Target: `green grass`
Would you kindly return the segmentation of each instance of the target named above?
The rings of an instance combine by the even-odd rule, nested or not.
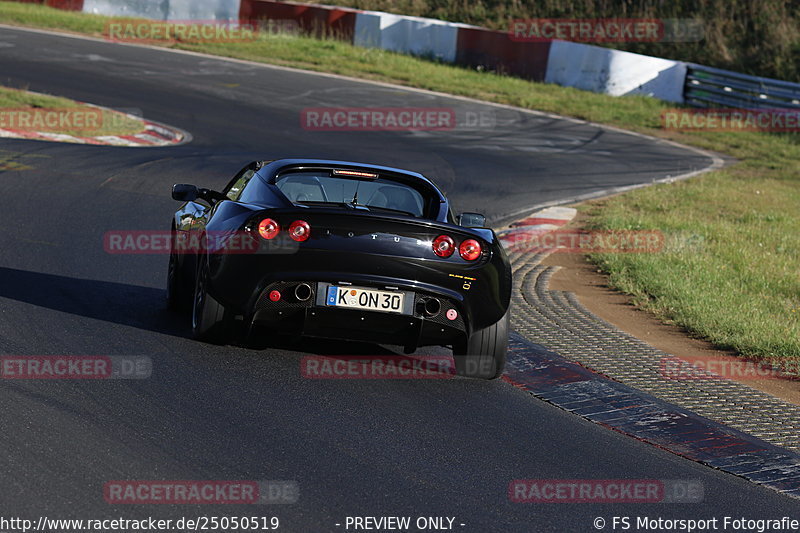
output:
[[[633,295],[636,303],[667,321],[683,326],[697,336],[709,339],[719,347],[733,349],[750,358],[774,361],[800,360],[800,278],[800,219],[796,216],[800,198],[797,175],[793,178],[778,171],[763,172],[741,165],[698,179],[670,185],[659,185],[608,199],[590,202],[580,208],[590,216],[589,227],[608,229],[658,229],[666,235],[664,251],[652,254],[607,254],[593,256],[593,260],[608,274],[612,285],[622,291]]]
[[[65,109],[88,110],[94,113],[94,108],[87,106],[65,98],[28,92],[23,90],[8,88],[0,86],[0,111],[12,109],[16,110],[37,109],[58,110]],[[121,113],[110,110],[102,110],[102,119],[98,121],[98,127],[82,129],[72,129],[37,127],[36,131],[65,134],[82,137],[109,135],[127,135],[141,132],[144,128],[143,121],[131,118]]]
[[[747,357],[773,361],[800,360],[800,221],[800,146],[797,135],[718,132],[670,132],[660,129],[660,113],[671,105],[645,97],[617,98],[445,65],[379,50],[358,48],[333,40],[317,40],[305,37],[264,35],[255,42],[228,44],[165,43],[167,46],[423,88],[561,114],[617,126],[733,155],[740,163],[697,179],[647,188],[582,205],[590,227],[609,229],[659,229],[666,235],[667,245],[663,253],[606,255],[593,257],[609,274],[613,286],[633,295],[640,306],[722,347],[735,349]],[[58,11],[33,5],[2,2],[0,6],[0,21],[100,35],[108,18]]]

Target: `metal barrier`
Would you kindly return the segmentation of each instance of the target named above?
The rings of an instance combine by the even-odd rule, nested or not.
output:
[[[697,107],[724,107],[760,109],[800,109],[800,84],[768,78],[759,77],[688,63],[684,91],[684,103]]]

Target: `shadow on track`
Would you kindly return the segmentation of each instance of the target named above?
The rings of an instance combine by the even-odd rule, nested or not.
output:
[[[171,312],[166,309],[164,289],[113,282],[85,279],[0,267],[0,298],[5,298],[61,312],[183,338],[190,339],[190,321],[188,313]],[[271,334],[266,330],[259,328],[248,337],[241,326],[234,335],[230,344],[257,352],[277,349],[303,353],[333,356],[397,356],[402,351],[369,343],[295,337]]]
[[[163,289],[132,285],[114,282],[82,279],[50,274],[0,267],[0,297],[14,300],[66,313],[175,336],[186,336],[187,328],[182,322],[181,317],[168,313],[165,307],[165,293]]]

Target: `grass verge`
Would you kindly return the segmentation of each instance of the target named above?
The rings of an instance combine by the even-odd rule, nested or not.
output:
[[[666,249],[661,253],[597,255],[592,258],[608,273],[613,286],[634,296],[637,304],[664,320],[682,326],[695,335],[707,338],[719,347],[735,349],[746,357],[777,363],[800,360],[800,222],[797,212],[800,204],[800,145],[797,135],[744,132],[677,132],[661,130],[660,119],[666,103],[643,97],[617,98],[460,68],[378,50],[358,48],[338,41],[266,34],[251,42],[194,44],[169,41],[165,46],[317,71],[328,72],[422,88],[560,114],[616,126],[728,154],[740,160],[736,165],[689,181],[654,186],[582,205],[590,228],[660,230],[666,235]],[[101,36],[108,17],[59,11],[34,5],[0,2],[0,22]]]
[[[104,109],[98,112],[97,108],[76,102],[65,98],[29,92],[24,90],[7,88],[0,86],[0,128],[18,129],[20,119],[13,117],[12,113],[27,112],[27,123],[22,125],[26,129],[41,132],[63,134],[81,137],[91,137],[109,135],[131,135],[143,131],[144,125],[142,121],[112,110]],[[65,118],[67,122],[59,123],[59,117]],[[39,123],[31,122],[38,119]],[[84,122],[87,127],[82,127]]]

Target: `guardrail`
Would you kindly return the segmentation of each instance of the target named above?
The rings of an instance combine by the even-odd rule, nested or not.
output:
[[[684,103],[697,107],[723,107],[765,109],[800,109],[800,84],[773,79],[754,76],[688,63],[684,91]]]

